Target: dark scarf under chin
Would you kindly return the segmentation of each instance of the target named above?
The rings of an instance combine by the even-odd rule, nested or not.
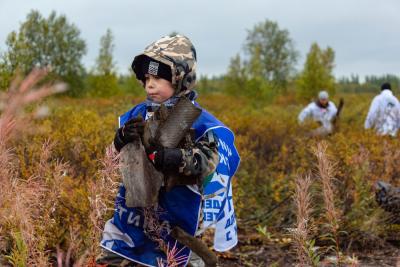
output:
[[[194,101],[197,97],[198,95],[196,91],[192,90],[191,90],[182,96],[175,96],[175,95],[170,98],[162,103],[157,103],[148,98],[147,98],[145,102],[146,104],[146,109],[149,111],[153,111],[157,109],[161,106],[161,104],[165,105],[167,108],[171,108],[178,102],[181,97],[187,97],[189,100]]]
[[[328,109],[329,104],[329,100],[326,105],[322,105],[319,101],[320,100],[316,100],[315,102],[318,107],[326,109],[327,107]]]

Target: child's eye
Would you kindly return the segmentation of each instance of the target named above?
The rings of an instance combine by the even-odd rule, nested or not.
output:
[[[160,79],[160,77],[155,75],[149,74],[145,74],[145,79],[147,80],[151,78],[156,79],[156,80]]]

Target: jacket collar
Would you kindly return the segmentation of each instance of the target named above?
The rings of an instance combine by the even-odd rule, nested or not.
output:
[[[389,89],[385,89],[381,91],[381,94],[384,95],[388,95],[393,96],[393,92]]]

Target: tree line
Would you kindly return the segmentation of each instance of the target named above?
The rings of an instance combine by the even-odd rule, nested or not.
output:
[[[68,95],[77,97],[82,96],[109,96],[122,93],[135,93],[140,94],[142,90],[139,83],[130,75],[118,75],[113,57],[114,46],[114,37],[112,32],[109,28],[100,39],[100,47],[95,65],[88,70],[83,66],[82,59],[88,50],[85,40],[81,37],[80,30],[63,15],[59,15],[54,11],[46,18],[41,15],[39,11],[33,10],[27,15],[25,22],[21,23],[18,31],[13,31],[7,36],[6,43],[7,48],[0,56],[0,90],[8,87],[15,74],[20,73],[26,75],[35,67],[49,67],[49,74],[47,81],[59,80],[69,83]]]
[[[396,81],[395,86],[399,84],[399,78],[392,74],[386,77],[368,76],[362,85],[359,81],[358,76],[354,75],[336,80],[333,75],[335,52],[331,47],[322,48],[316,43],[312,43],[308,53],[302,71],[295,71],[299,56],[288,30],[280,28],[277,22],[266,19],[247,31],[247,35],[242,50],[232,57],[226,73],[218,77],[199,77],[198,90],[204,92],[212,92],[219,91],[230,94],[246,96],[261,100],[270,99],[281,94],[290,94],[301,100],[307,101],[313,98],[319,90],[327,90],[332,96],[337,89],[346,91],[362,91],[385,80]],[[85,69],[82,63],[82,57],[87,53],[87,46],[85,40],[81,37],[79,28],[69,21],[65,15],[59,15],[54,11],[46,18],[41,15],[39,11],[32,10],[20,26],[18,31],[12,31],[8,36],[6,42],[7,49],[0,56],[0,89],[7,89],[16,72],[26,74],[35,67],[50,67],[49,80],[61,80],[66,82],[70,85],[69,96],[97,96],[102,97],[125,93],[138,94],[143,94],[143,90],[132,74],[126,75],[118,75],[113,57],[113,52],[115,48],[113,32],[108,28],[100,40],[100,47],[95,65],[89,69]]]

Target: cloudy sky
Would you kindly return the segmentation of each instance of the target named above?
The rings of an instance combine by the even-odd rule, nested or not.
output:
[[[64,15],[81,30],[81,35],[87,42],[88,52],[83,60],[87,67],[93,66],[99,47],[99,40],[109,27],[115,35],[115,50],[114,55],[120,72],[127,72],[131,61],[149,43],[173,31],[177,31],[186,35],[191,39],[197,50],[200,74],[217,75],[225,72],[232,56],[241,51],[247,30],[266,19],[277,21],[281,28],[287,29],[301,55],[298,68],[302,67],[307,52],[312,42],[316,42],[323,47],[330,45],[336,52],[336,62],[335,75],[338,77],[355,73],[362,75],[391,73],[400,75],[400,1],[396,0],[244,0],[204,0],[200,1],[168,0],[137,1],[133,0],[36,0],[32,1],[20,0],[0,0],[0,51],[4,51],[7,34],[13,30],[17,30],[29,11],[33,9],[39,10],[46,17],[53,10]]]

